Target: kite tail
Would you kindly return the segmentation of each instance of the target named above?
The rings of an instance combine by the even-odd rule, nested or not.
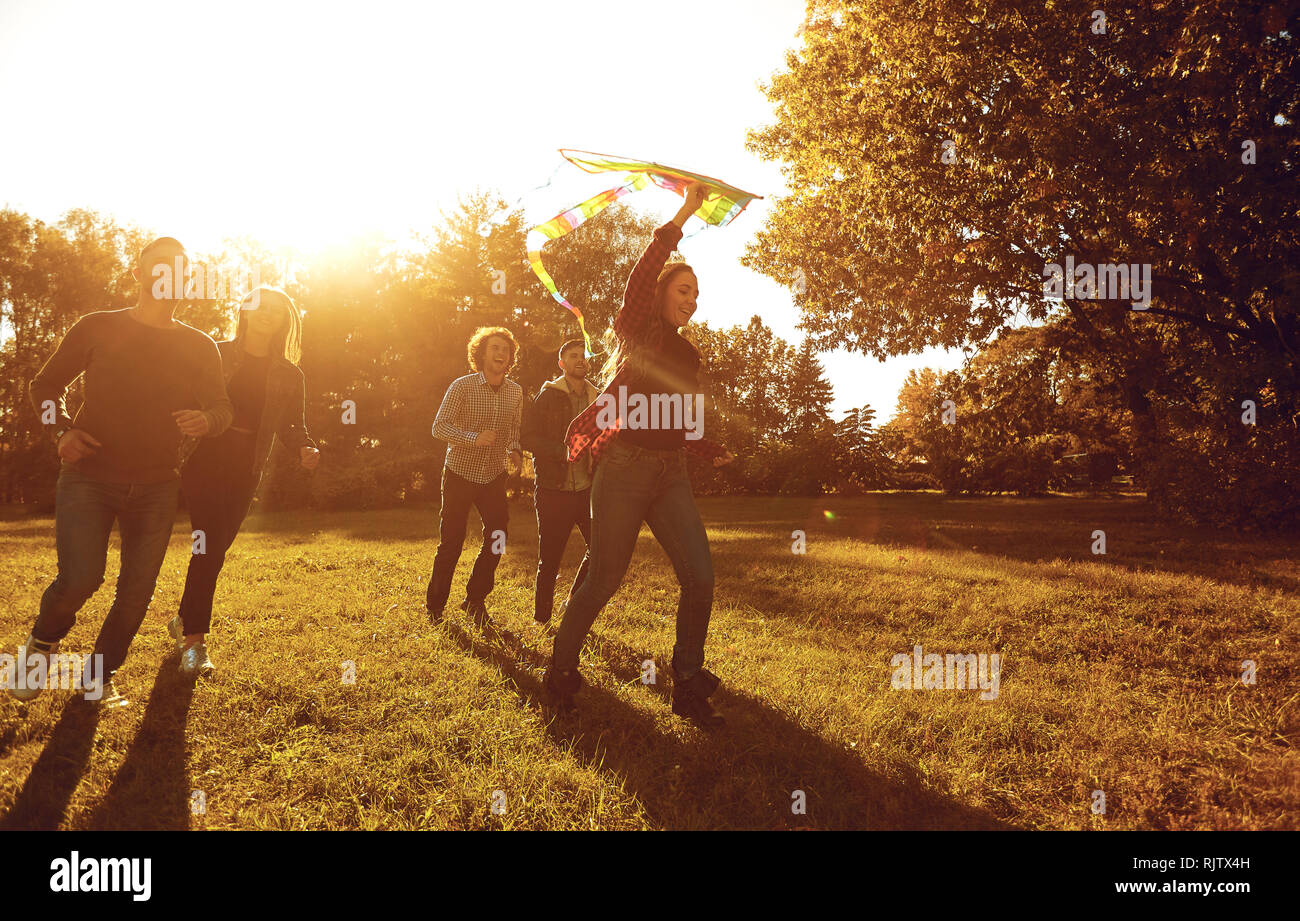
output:
[[[639,173],[629,177],[622,185],[600,192],[529,231],[526,242],[529,263],[536,275],[557,302],[571,312],[578,321],[588,358],[596,354],[581,310],[560,294],[554,281],[542,262],[542,251],[546,244],[571,232],[587,220],[596,215],[625,195],[643,188],[649,183],[645,174]]]
[[[554,299],[574,315],[581,331],[588,357],[594,354],[591,340],[585,325],[585,320],[581,311],[558,292],[557,288],[551,276],[544,266],[541,259],[541,247],[546,242],[544,237],[540,243],[535,244],[532,236],[533,232],[529,232],[529,240],[528,259],[533,270]]]

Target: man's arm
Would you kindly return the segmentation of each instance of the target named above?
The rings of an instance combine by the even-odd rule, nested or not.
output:
[[[40,419],[45,420],[47,413],[47,405],[52,404],[55,415],[47,430],[49,434],[73,427],[73,420],[67,415],[65,399],[67,388],[85,370],[90,344],[84,317],[70,328],[45,364],[29,383],[29,398]]]
[[[547,409],[542,401],[555,399],[560,395],[543,389],[530,405],[528,410],[524,415],[524,422],[520,440],[523,449],[532,453],[535,458],[547,458],[558,462],[567,460],[567,448],[563,440],[565,434],[561,433],[558,439],[554,437],[555,433],[546,431]]]
[[[223,433],[230,425],[233,420],[234,409],[226,390],[221,356],[216,344],[205,336],[207,343],[204,349],[195,390],[201,409],[208,418],[209,428],[204,437],[214,437]]]
[[[433,424],[432,433],[434,437],[446,442],[463,446],[473,446],[479,433],[470,433],[460,428],[462,422],[465,402],[463,387],[459,380],[452,382],[445,394]]]
[[[517,400],[508,430],[507,449],[508,453],[514,453],[521,454],[522,450],[520,442],[522,409],[524,401],[522,387],[519,387]]]
[[[521,424],[520,443],[522,450],[526,451],[537,457],[546,453],[544,426],[544,414],[541,402],[546,391],[543,387],[523,412]]]
[[[520,438],[520,442],[522,449],[531,453],[536,457],[544,451],[541,421],[541,413],[540,402],[545,392],[544,387],[535,397],[523,414]]]

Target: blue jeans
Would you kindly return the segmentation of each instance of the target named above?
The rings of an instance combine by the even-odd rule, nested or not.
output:
[[[51,643],[61,641],[73,627],[76,614],[103,582],[108,544],[115,519],[120,527],[121,559],[114,600],[94,646],[94,653],[103,655],[103,678],[110,678],[123,661],[147,611],[170,538],[177,509],[179,479],[153,484],[114,484],[95,480],[65,465],[57,480],[55,517],[58,575],[42,596],[39,615],[31,632],[36,640]]]
[[[708,539],[690,487],[684,449],[656,451],[620,442],[616,436],[597,466],[591,491],[592,534],[589,571],[571,600],[554,641],[552,664],[559,669],[576,669],[582,645],[600,611],[619,588],[634,551],[642,523],[646,523],[667,554],[681,587],[673,659],[678,679],[690,679],[703,667],[705,645],[714,592],[714,576]]]

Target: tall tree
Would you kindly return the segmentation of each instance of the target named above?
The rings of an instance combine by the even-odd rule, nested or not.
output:
[[[889,484],[894,474],[894,464],[888,455],[880,428],[875,426],[875,411],[868,405],[847,410],[843,419],[834,425],[831,453],[835,491],[842,493],[856,493],[871,489],[879,489]]]
[[[790,188],[747,253],[745,263],[793,287],[818,347],[841,346],[883,356],[988,341],[1013,320],[1043,321],[1059,310],[1072,347],[1118,386],[1132,415],[1152,491],[1171,507],[1194,512],[1176,473],[1189,462],[1207,474],[1192,487],[1233,493],[1225,502],[1201,504],[1221,517],[1265,508],[1250,481],[1300,494],[1300,296],[1300,210],[1295,207],[1300,66],[1296,40],[1300,14],[1292,4],[1245,5],[1226,0],[1185,4],[1148,0],[1108,13],[1080,4],[1023,0],[810,0],[803,42],[768,88],[777,122],[750,135],[751,149],[783,164]],[[1043,286],[1050,265],[1065,266],[1067,256],[1077,264],[1150,266],[1150,290],[1106,299],[1066,288],[1058,298]],[[1243,399],[1254,399],[1262,420],[1250,430],[1238,420]],[[1223,455],[1209,446],[1227,438],[1245,446]]]
[[[781,380],[783,393],[779,402],[784,414],[780,431],[783,438],[789,441],[795,441],[821,429],[830,422],[829,410],[833,400],[833,389],[810,341],[805,338]]]
[[[134,303],[137,286],[131,275],[134,259],[147,240],[138,228],[122,226],[92,211],[80,209],[67,212],[56,224],[48,224],[11,210],[0,211],[0,382],[0,501],[51,504],[58,462],[39,417],[28,404],[27,384],[51,354],[62,336],[83,315],[98,310],[117,309]],[[73,414],[80,405],[80,382],[69,389],[68,408]]]

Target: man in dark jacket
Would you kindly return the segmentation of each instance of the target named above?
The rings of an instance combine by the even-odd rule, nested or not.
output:
[[[588,369],[583,340],[565,342],[558,355],[558,366],[564,373],[542,387],[526,413],[520,440],[522,447],[533,455],[535,474],[534,497],[538,523],[539,557],[535,589],[535,621],[545,624],[551,619],[555,584],[563,554],[572,529],[576,524],[586,543],[590,544],[590,492],[592,477],[589,453],[577,462],[568,462],[565,437],[569,422],[593,402],[600,391],[585,379]],[[589,568],[588,555],[584,556],[569,593],[570,597],[581,583]]]

